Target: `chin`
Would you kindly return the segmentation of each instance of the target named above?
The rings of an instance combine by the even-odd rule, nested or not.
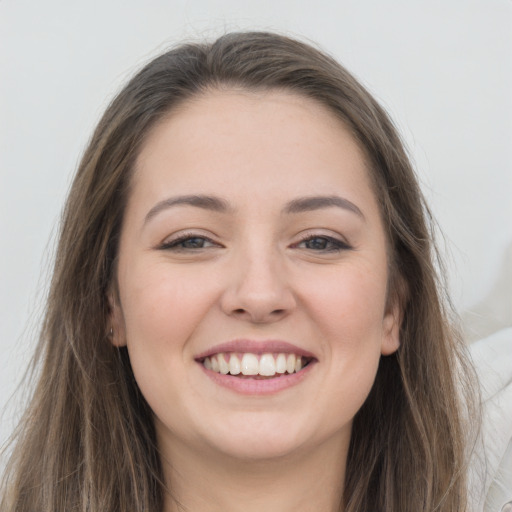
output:
[[[313,445],[317,442],[318,432],[316,436],[310,426],[302,428],[298,422],[287,422],[279,418],[270,418],[266,415],[255,416],[251,414],[250,418],[241,419],[229,428],[222,428],[216,434],[210,430],[210,444],[216,452],[221,452],[235,459],[258,461],[263,461],[284,458],[293,454],[297,454],[309,445]]]
[[[288,439],[276,438],[270,439],[262,437],[256,440],[254,437],[250,439],[244,438],[231,439],[229,443],[224,443],[216,445],[216,451],[222,451],[224,455],[234,459],[255,462],[263,462],[286,458],[294,454],[298,454],[300,450],[300,444]]]

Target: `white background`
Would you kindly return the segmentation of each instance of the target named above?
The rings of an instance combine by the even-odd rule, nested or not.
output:
[[[288,0],[193,0],[101,0],[76,1],[62,0],[0,0],[0,411],[16,388],[35,344],[37,324],[44,297],[58,217],[72,175],[88,137],[106,105],[123,82],[148,59],[181,39],[211,38],[229,30],[268,29],[309,38],[338,58],[372,91],[393,116],[408,145],[426,193],[445,234],[453,298],[460,311],[471,309],[501,283],[507,248],[512,242],[512,0],[318,0],[312,1]],[[14,400],[1,418],[0,444],[10,432],[19,402]]]

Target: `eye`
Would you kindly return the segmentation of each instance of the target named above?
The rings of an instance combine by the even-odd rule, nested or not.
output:
[[[327,236],[312,235],[305,238],[295,246],[298,248],[305,249],[320,252],[335,252],[352,249],[346,242],[335,238]]]
[[[162,250],[189,251],[205,249],[211,247],[219,247],[219,245],[206,237],[193,234],[185,234],[173,239],[169,240],[163,243],[160,247]]]

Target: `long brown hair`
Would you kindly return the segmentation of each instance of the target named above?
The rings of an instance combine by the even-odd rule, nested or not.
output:
[[[162,509],[164,486],[151,412],[134,379],[126,349],[114,347],[108,340],[109,293],[114,286],[118,241],[134,163],[150,130],[181,103],[207,90],[224,87],[251,90],[287,90],[320,102],[340,118],[364,151],[388,237],[390,257],[389,301],[399,301],[402,308],[401,345],[396,354],[382,357],[373,389],[354,421],[344,486],[344,510],[394,512],[463,511],[466,507],[467,422],[463,422],[463,410],[472,418],[471,372],[461,340],[452,329],[444,289],[437,276],[439,267],[433,240],[433,222],[399,136],[390,119],[370,94],[335,60],[307,44],[272,33],[229,33],[211,44],[185,44],[167,52],[150,62],[126,85],[109,106],[94,133],[81,162],[64,209],[52,282],[37,356],[42,368],[31,402],[16,434],[16,444],[6,473],[2,511],[158,511]]]

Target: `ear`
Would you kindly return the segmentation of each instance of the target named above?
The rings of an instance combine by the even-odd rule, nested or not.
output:
[[[381,348],[381,354],[385,356],[393,354],[400,347],[400,328],[402,320],[402,311],[398,300],[394,300],[395,304],[389,308],[384,317],[383,322],[383,334]]]
[[[107,325],[108,329],[108,338],[112,345],[119,347],[126,346],[125,324],[123,315],[117,293],[113,290],[108,293],[109,312]]]

